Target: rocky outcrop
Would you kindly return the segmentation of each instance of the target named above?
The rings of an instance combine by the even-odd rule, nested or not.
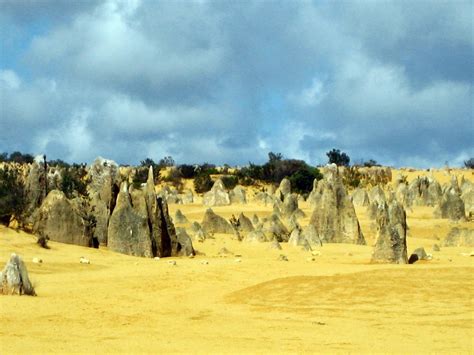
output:
[[[230,198],[221,179],[218,179],[214,184],[210,191],[209,191],[203,195],[203,204],[206,206],[221,206],[230,205]]]
[[[271,241],[276,240],[279,242],[284,242],[288,241],[290,234],[287,228],[283,224],[279,218],[275,213],[269,216],[262,219],[259,224],[255,229],[262,232],[265,237],[265,241]]]
[[[401,204],[396,201],[392,201],[389,207],[385,202],[380,205],[377,212],[377,216],[376,220],[377,224],[377,239],[374,251],[372,257],[372,262],[383,263],[389,263],[406,264],[408,261],[407,257],[406,234],[407,229],[406,218],[406,214]]]
[[[453,227],[448,234],[442,244],[443,246],[448,247],[474,247],[474,229],[463,228]]]
[[[242,213],[240,213],[238,219],[237,218],[238,223],[238,227],[239,231],[245,234],[246,233],[248,233],[254,230],[253,224],[252,224],[251,220]]]
[[[423,177],[418,177],[411,182],[408,187],[408,205],[413,206],[435,206],[439,201],[442,195],[442,191],[441,187],[438,182],[431,177],[421,176]]]
[[[33,162],[30,166],[28,174],[25,185],[27,206],[26,207],[26,215],[31,216],[36,208],[38,208],[46,197],[47,192],[46,179],[45,169],[43,161],[43,156],[42,155],[35,157]]]
[[[85,216],[87,207],[83,205],[84,201],[79,198],[69,200],[62,191],[52,190],[43,202],[40,208],[33,214],[33,232],[40,235],[48,238],[53,241],[84,246],[93,246],[91,231],[88,227],[86,222],[83,217]]]
[[[290,195],[291,193],[291,183],[289,179],[285,178],[283,179],[282,179],[278,188],[275,193],[276,198],[280,200],[281,201],[285,201],[286,197]]]
[[[17,294],[20,295],[27,295],[36,296],[36,293],[32,284],[29,279],[29,278],[26,266],[21,258],[14,253],[11,255],[9,260],[0,274],[0,294],[11,295]]]
[[[189,222],[189,221],[185,215],[178,209],[175,213],[174,223],[175,222],[177,224],[188,224]]]
[[[224,218],[218,215],[210,208],[208,208],[205,213],[201,224],[202,228],[205,233],[215,233],[234,234],[235,230],[233,226]]]
[[[320,239],[328,243],[342,243],[365,244],[365,240],[362,233],[351,199],[347,194],[336,167],[328,169],[323,180],[318,183],[317,190],[314,195],[316,204],[309,223],[314,226]]]
[[[120,178],[118,165],[113,161],[98,157],[89,168],[88,175],[89,175],[90,183],[87,188],[92,214],[96,220],[96,225],[94,233],[94,237],[103,245],[107,245],[107,234],[109,219],[115,204],[119,188],[119,180]]]
[[[359,207],[364,207],[369,205],[370,201],[369,202],[369,197],[365,189],[361,188],[356,188],[353,192],[351,196],[351,200],[352,200],[354,206]]]
[[[444,193],[442,198],[439,203],[434,212],[434,218],[445,218],[456,221],[465,218],[465,208],[464,203],[460,196],[458,191],[454,188],[448,188]]]
[[[153,257],[156,253],[152,247],[152,243],[148,221],[148,215],[143,213],[143,208],[137,212],[132,206],[131,197],[128,191],[127,182],[123,182],[117,198],[117,203],[110,219],[108,230],[108,248],[113,251],[129,255],[147,257]],[[136,195],[135,200],[139,199]]]
[[[247,202],[245,189],[241,186],[235,186],[233,190],[229,193],[230,201],[233,204],[246,204]]]
[[[196,254],[195,253],[191,239],[184,228],[177,228],[177,240],[178,242],[177,255],[182,256],[193,256]]]

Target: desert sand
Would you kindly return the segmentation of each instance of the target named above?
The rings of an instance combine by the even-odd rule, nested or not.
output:
[[[434,244],[441,245],[442,240],[453,226],[474,227],[472,222],[454,222],[432,218],[433,207],[416,207],[408,211],[408,253],[421,246],[433,255],[433,260],[407,265],[370,264],[370,260],[375,239],[375,227],[366,215],[365,208],[356,209],[368,245],[326,244],[318,249],[320,255],[314,256],[308,251],[282,243],[282,250],[269,249],[270,243],[249,244],[232,239],[230,235],[218,234],[202,243],[193,242],[198,254],[195,258],[163,258],[159,260],[132,257],[111,252],[105,248],[93,249],[51,242],[49,250],[39,248],[33,235],[0,226],[0,263],[2,268],[12,252],[20,254],[25,261],[38,297],[0,296],[0,354],[34,353],[340,353],[444,353],[457,354],[474,352],[474,257],[465,256],[473,250],[466,247],[441,247],[441,251],[431,251]],[[227,218],[242,212],[251,218],[254,213],[260,216],[269,215],[272,206],[249,204],[212,208],[215,212]],[[201,221],[206,208],[198,202],[191,205],[170,205],[170,216],[179,208],[191,221]],[[308,223],[311,209],[303,202],[300,206],[308,216],[299,222]],[[218,255],[223,246],[234,254]],[[88,258],[91,264],[79,264],[80,256]],[[34,256],[43,259],[43,264],[31,263]],[[287,255],[288,261],[278,261],[280,254]]]

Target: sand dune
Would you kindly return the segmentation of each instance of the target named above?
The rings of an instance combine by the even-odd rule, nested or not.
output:
[[[0,353],[22,353],[282,353],[389,352],[417,353],[426,352],[473,353],[474,308],[472,301],[474,294],[474,259],[460,254],[470,252],[470,248],[443,248],[434,254],[434,260],[410,265],[378,265],[369,263],[375,235],[374,227],[362,208],[356,210],[369,246],[328,244],[320,248],[321,256],[315,256],[312,262],[310,253],[283,243],[283,250],[270,250],[268,243],[249,244],[232,240],[230,236],[218,234],[202,243],[194,243],[200,254],[194,258],[167,258],[159,260],[132,257],[111,252],[105,249],[92,249],[50,242],[51,250],[40,249],[36,244],[34,236],[0,227],[0,260],[3,265],[12,251],[18,253],[26,260],[38,297],[0,296],[0,313],[2,321],[0,332]],[[431,220],[432,208],[422,207],[408,212],[408,250],[423,246],[431,253],[432,245],[440,242],[454,224],[446,220]],[[272,207],[249,204],[214,208],[216,212],[227,218],[242,211],[250,217],[255,213],[261,216],[269,214]],[[171,216],[179,207],[190,220],[201,221],[205,207],[197,203],[189,206],[170,205]],[[218,252],[223,247],[238,255],[219,256]],[[91,260],[90,266],[78,263],[81,255]],[[33,257],[43,258],[43,264],[31,263]],[[279,254],[287,255],[289,261],[278,261]],[[472,229],[472,222],[455,223]],[[308,216],[303,224],[309,219],[309,206],[301,204]],[[178,265],[168,264],[174,259]]]

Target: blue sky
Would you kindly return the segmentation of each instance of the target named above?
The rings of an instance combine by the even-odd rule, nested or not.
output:
[[[474,155],[473,83],[474,7],[472,1],[190,1],[115,0],[104,1],[0,0],[0,151],[46,153],[49,158],[89,163],[99,155],[124,163],[135,164],[147,157],[157,160],[169,154],[179,163],[207,162],[237,164],[266,161],[268,151],[281,152],[285,157],[303,159],[312,164],[325,164],[327,150],[338,148],[348,153],[353,161],[373,159],[387,165],[425,167],[449,165],[456,166]]]

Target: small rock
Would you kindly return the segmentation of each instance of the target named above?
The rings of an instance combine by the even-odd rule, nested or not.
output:
[[[188,258],[192,259],[193,257],[194,259],[194,255],[192,254],[188,255]]]
[[[315,261],[315,258],[313,257],[308,257],[306,260],[310,262]]]
[[[278,259],[280,261],[289,261],[286,255],[280,254],[280,255]]]
[[[42,259],[36,257],[32,259],[32,262],[36,264],[41,264],[43,262]]]
[[[204,260],[200,262],[202,263],[200,264],[206,265],[210,263],[206,260]]]
[[[345,254],[347,255],[345,256],[353,256],[353,254],[349,252]]]
[[[240,254],[235,254],[234,256],[239,258],[243,256]]]
[[[237,258],[239,259],[235,259],[236,264],[237,263],[240,263],[241,261],[241,259]]]
[[[314,256],[321,256],[321,252],[317,250],[315,250],[310,253]]]
[[[83,264],[90,264],[90,260],[84,257],[80,257],[80,263]]]
[[[154,257],[154,260],[160,260],[160,257]]]
[[[171,260],[167,262],[169,263],[168,264],[175,266],[177,265],[176,261],[175,260]]]
[[[440,248],[438,244],[434,244],[432,250],[433,248],[433,251],[439,252],[440,250]]]

